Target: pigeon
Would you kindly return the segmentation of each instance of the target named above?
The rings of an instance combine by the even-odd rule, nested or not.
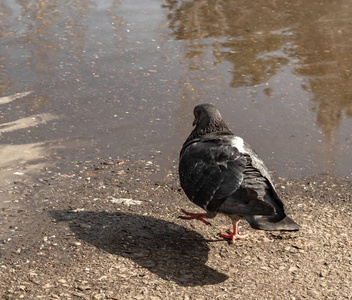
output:
[[[238,222],[244,218],[253,229],[266,230],[295,231],[300,229],[299,225],[284,213],[284,205],[277,193],[267,168],[252,147],[241,138],[233,134],[226,124],[217,108],[211,104],[199,104],[194,109],[194,129],[184,143],[180,152],[179,165],[179,175],[181,187],[189,199],[207,212],[203,213],[192,213],[182,210],[184,214],[178,218],[189,220],[196,219],[208,225],[207,218],[213,218],[219,213],[229,216],[233,224],[233,229],[219,235],[233,244],[235,240],[245,238],[249,235],[239,235],[238,230]]]

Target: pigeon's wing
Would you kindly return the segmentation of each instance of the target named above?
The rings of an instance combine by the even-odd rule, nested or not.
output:
[[[262,177],[266,179],[269,183],[268,187],[269,187],[275,201],[275,203],[270,203],[271,205],[275,207],[279,207],[283,210],[284,206],[276,191],[275,187],[270,176],[270,174],[264,163],[259,157],[257,153],[255,151],[248,143],[244,142],[244,148],[245,152],[249,155],[250,159],[250,163],[252,167],[259,171]]]
[[[200,139],[195,139],[184,145],[180,155],[179,169],[180,181],[181,185],[189,199],[204,209],[211,211],[216,211],[217,207],[221,205],[220,199],[224,200],[235,192],[239,188],[243,178],[243,172],[245,168],[246,158],[227,140],[223,138],[202,138]],[[213,200],[220,203],[212,205]]]
[[[234,194],[227,198],[223,201],[217,211],[228,215],[237,215],[244,216],[261,215],[270,216],[274,214],[274,209],[271,205],[264,201],[258,198],[258,193],[250,188],[245,188],[241,186]]]
[[[259,197],[269,204],[275,209],[275,213],[270,216],[257,215],[249,216],[245,216],[245,218],[253,228],[267,230],[297,230],[301,227],[287,216],[284,210],[284,205],[276,191],[268,170],[255,151],[245,142],[244,147],[245,152],[248,154],[246,170],[244,173],[243,187],[249,187],[257,192]]]

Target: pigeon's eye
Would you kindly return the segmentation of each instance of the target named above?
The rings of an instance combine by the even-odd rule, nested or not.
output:
[[[198,117],[198,112],[194,112],[194,116],[197,117]]]

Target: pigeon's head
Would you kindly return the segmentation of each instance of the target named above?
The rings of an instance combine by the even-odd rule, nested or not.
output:
[[[208,127],[211,122],[216,120],[218,121],[222,120],[222,117],[220,113],[216,107],[212,104],[199,104],[201,105],[197,105],[194,109],[194,114],[195,120],[194,118],[193,126],[204,128]]]
[[[194,119],[193,126],[195,126],[191,133],[184,143],[184,145],[193,140],[200,138],[205,135],[208,134],[219,132],[225,133],[232,134],[232,133],[227,126],[223,120],[221,114],[215,106],[211,104],[199,104],[194,109]]]

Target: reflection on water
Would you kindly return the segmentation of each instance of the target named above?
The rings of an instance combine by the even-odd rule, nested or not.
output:
[[[2,188],[21,178],[22,175],[26,174],[28,175],[39,172],[40,169],[45,166],[43,159],[48,155],[48,150],[45,142],[27,143],[22,143],[20,141],[11,142],[5,138],[5,143],[1,144],[0,149],[0,187],[1,193],[3,193]],[[4,141],[4,135],[18,131],[25,130],[28,132],[33,128],[44,125],[53,120],[57,119],[57,117],[49,113],[42,113],[18,119],[13,121],[0,123],[0,142]],[[0,108],[3,108],[5,104],[23,100],[26,96],[30,95],[33,91],[29,91],[6,96],[0,98]],[[6,194],[2,194],[0,203],[4,200]]]
[[[312,174],[328,170],[343,176],[349,176],[351,171],[340,157],[348,157],[350,143],[351,87],[351,6],[348,0],[328,1],[254,1],[237,0],[225,1],[123,0],[17,1],[5,0],[0,3],[0,148],[16,146],[36,150],[40,149],[40,156],[48,159],[48,165],[55,165],[53,158],[60,157],[63,163],[93,159],[99,156],[121,157],[132,153],[138,159],[149,159],[151,155],[161,160],[161,166],[168,170],[173,162],[177,160],[179,149],[191,128],[193,106],[200,102],[212,102],[218,105],[231,127],[253,144],[266,160],[270,168],[278,171],[281,176],[293,177]],[[34,143],[42,143],[40,147],[30,147]],[[36,159],[28,159],[35,164]]]
[[[157,96],[161,90],[171,93],[170,86],[160,86],[162,72],[157,70],[157,64],[164,64],[155,53],[159,51],[154,30],[164,17],[159,3],[144,1],[136,5],[127,1],[106,0],[98,1],[83,0],[61,1],[14,1],[6,0],[0,2],[0,128],[0,150],[9,147],[23,149],[35,142],[43,142],[40,154],[49,167],[56,167],[59,163],[55,158],[60,156],[62,169],[74,161],[95,160],[99,156],[123,157],[134,150],[144,159],[159,149],[159,143],[153,139],[162,140],[156,130],[162,124],[165,129],[171,116],[161,120],[161,107],[165,116],[166,106],[174,106],[170,97],[165,106]],[[22,159],[12,160],[13,168],[21,169],[25,162],[27,171],[29,164],[35,165],[38,161],[27,155]],[[29,147],[28,151],[33,150],[33,157],[37,157],[36,147]],[[6,166],[2,164],[0,172],[5,172]],[[0,159],[8,160],[4,155]]]
[[[280,53],[284,47],[289,44],[291,31],[272,21],[276,13],[269,9],[262,14],[263,3],[238,3],[234,1],[205,1],[181,2],[169,1],[170,16],[170,26],[173,30],[175,38],[190,40],[187,58],[194,58],[203,54],[203,49],[210,47],[215,59],[214,64],[216,65],[227,61],[232,65],[230,71],[232,75],[231,86],[253,85],[265,82],[279,70],[282,64],[288,63],[288,59]],[[260,13],[261,19],[255,18]]]
[[[3,204],[7,197],[11,197],[11,193],[4,193],[4,187],[6,191],[7,186],[12,184],[14,182],[19,181],[23,179],[24,174],[29,175],[37,174],[45,165],[43,158],[47,155],[47,151],[45,143],[41,142],[37,143],[20,144],[8,145],[2,145],[0,148],[0,204]]]
[[[295,55],[300,59],[301,65],[296,68],[296,73],[309,77],[309,87],[314,95],[314,110],[317,114],[317,124],[322,127],[327,137],[332,139],[334,133],[339,126],[342,118],[352,116],[352,24],[351,16],[352,8],[350,1],[339,1],[342,3],[329,3],[319,18],[314,21],[310,29],[314,39],[301,33],[296,35],[298,36],[297,42],[298,46],[295,52],[290,55]]]
[[[188,40],[187,59],[192,59],[202,55],[206,52],[205,48],[210,48],[213,55],[215,65],[225,62],[231,63],[231,67],[228,71],[232,74],[231,87],[251,86],[266,82],[281,70],[283,66],[290,63],[290,58],[298,59],[295,68],[295,73],[308,78],[303,87],[310,90],[315,96],[311,99],[314,103],[312,108],[317,114],[317,124],[322,127],[327,138],[331,139],[334,131],[338,128],[341,120],[344,116],[352,117],[352,90],[351,86],[352,72],[352,9],[351,2],[347,0],[333,1],[257,1],[253,2],[243,1],[213,1],[197,0],[195,1],[168,1],[166,6],[169,10],[170,27],[173,31],[174,38]]]
[[[224,65],[231,76],[228,83],[232,87],[256,87],[280,76],[281,86],[288,82],[282,77],[288,77],[285,66],[291,69],[292,74],[301,80],[301,89],[310,93],[310,110],[316,114],[316,123],[322,130],[328,145],[326,161],[330,169],[334,169],[334,159],[341,121],[352,116],[352,23],[351,19],[352,11],[351,0],[331,1],[257,1],[251,2],[239,0],[229,1],[208,1],[204,0],[188,1],[170,1],[166,5],[171,33],[174,38],[187,41],[186,65],[194,72],[194,60],[210,60],[214,66]],[[278,94],[271,86],[262,90],[267,97],[279,101]],[[286,98],[293,98],[298,95],[286,95]],[[301,102],[302,98],[295,100]]]
[[[33,144],[13,145],[8,145],[1,147],[0,155],[1,159],[0,163],[0,167],[8,170],[12,174],[17,175],[21,175],[17,168],[18,162],[21,162],[21,164],[25,164],[30,161],[40,160],[45,153],[45,147],[44,143],[31,143]],[[8,175],[3,177],[9,181],[12,179],[6,178]],[[23,168],[23,171],[27,169],[28,168]],[[35,167],[38,168],[38,166]]]
[[[26,96],[32,93],[34,91],[27,91],[29,92],[17,93],[15,95],[11,95],[3,97],[0,98],[0,104],[4,104],[9,103],[19,98],[25,97]]]
[[[44,113],[43,114],[39,114],[33,117],[28,117],[24,118],[14,121],[6,123],[0,124],[0,129],[1,133],[11,132],[14,131],[28,128],[40,125],[45,124],[50,121],[56,119],[56,117],[50,114]]]

